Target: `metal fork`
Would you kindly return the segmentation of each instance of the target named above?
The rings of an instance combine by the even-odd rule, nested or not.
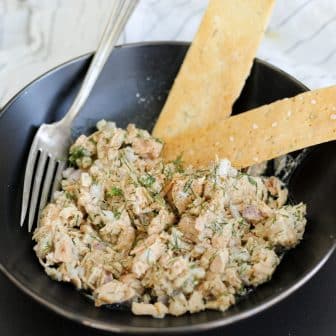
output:
[[[39,213],[38,219],[42,210],[46,204],[51,191],[51,196],[58,188],[62,173],[66,165],[66,159],[68,150],[71,143],[71,125],[74,119],[77,115],[86,101],[95,83],[119,37],[139,0],[113,0],[113,5],[112,12],[96,52],[88,70],[82,85],[74,101],[67,114],[60,121],[50,124],[42,124],[38,130],[31,146],[25,171],[24,186],[22,199],[21,218],[21,226],[23,226],[29,208],[28,232],[31,231],[34,221],[36,213],[38,200],[40,194]]]

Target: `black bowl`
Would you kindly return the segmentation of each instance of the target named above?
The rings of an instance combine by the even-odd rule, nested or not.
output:
[[[0,198],[0,269],[20,288],[39,302],[62,315],[86,325],[113,332],[146,333],[198,331],[225,325],[245,318],[265,309],[290,294],[310,278],[325,262],[335,247],[334,239],[336,210],[333,199],[333,193],[336,188],[334,173],[336,166],[335,142],[313,148],[292,175],[288,185],[294,201],[303,201],[307,203],[309,220],[303,242],[295,249],[287,253],[271,281],[261,286],[252,294],[224,313],[211,311],[176,318],[170,316],[161,320],[148,317],[135,317],[129,311],[111,310],[104,308],[95,308],[92,303],[70,285],[53,281],[45,275],[32,250],[31,236],[26,229],[19,227],[20,207],[24,169],[28,153],[34,133],[41,123],[49,123],[61,118],[69,107],[79,87],[92,56],[86,55],[60,66],[34,81],[13,98],[2,111],[0,122],[1,191]],[[157,43],[125,46],[114,51],[87,103],[74,125],[75,132],[90,132],[98,119],[114,119],[121,128],[131,122],[142,128],[151,129],[161,109],[188,47],[185,43]],[[293,96],[308,89],[293,78],[260,60],[256,60],[253,69],[242,94],[234,109],[236,113],[282,98]]]

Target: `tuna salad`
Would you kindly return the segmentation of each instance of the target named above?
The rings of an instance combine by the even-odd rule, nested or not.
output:
[[[161,141],[131,124],[125,130],[116,127],[114,123],[103,120],[97,123],[97,131],[89,136],[81,135],[71,147],[69,155],[69,167],[64,171],[60,191],[55,192],[52,202],[48,204],[42,213],[39,224],[32,237],[36,243],[34,250],[46,273],[54,280],[68,282],[91,295],[96,306],[121,303],[129,304],[134,314],[161,318],[168,314],[177,316],[187,313],[194,313],[209,309],[225,311],[250,289],[270,280],[281,259],[281,253],[296,246],[302,238],[306,223],[306,207],[302,203],[294,205],[287,204],[287,189],[277,177],[252,176],[234,169],[228,160],[219,160],[203,168],[184,167],[181,157],[166,164],[160,155],[163,145]]]

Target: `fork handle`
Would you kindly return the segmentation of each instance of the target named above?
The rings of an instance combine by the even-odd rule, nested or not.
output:
[[[73,121],[85,103],[110,54],[112,50],[119,38],[129,18],[137,4],[139,0],[113,0],[113,5],[112,12],[102,37],[83,82],[81,87],[75,99],[67,113],[60,122],[66,127],[70,127]]]

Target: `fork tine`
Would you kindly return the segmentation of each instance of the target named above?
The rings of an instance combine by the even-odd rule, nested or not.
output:
[[[63,171],[66,165],[66,162],[62,161],[59,161],[55,176],[53,185],[52,190],[51,197],[53,200],[53,196],[56,190],[57,191],[59,189],[59,185],[61,180],[62,174]]]
[[[39,151],[36,149],[36,145],[35,147],[33,142],[28,158],[25,171],[24,182],[23,195],[22,197],[21,214],[20,224],[22,227],[26,216],[29,203],[29,198],[31,189],[33,173],[36,160]]]
[[[28,230],[30,232],[32,228],[33,225],[36,212],[36,208],[39,195],[40,188],[43,175],[45,166],[47,159],[47,153],[43,151],[41,151],[39,159],[35,176],[33,188],[30,205],[29,211],[29,215]]]
[[[49,193],[50,190],[52,185],[54,173],[56,165],[56,160],[55,160],[51,157],[49,157],[49,161],[47,167],[46,175],[44,180],[43,185],[39,207],[37,223],[37,227],[39,227],[41,213],[45,206],[47,202]]]

